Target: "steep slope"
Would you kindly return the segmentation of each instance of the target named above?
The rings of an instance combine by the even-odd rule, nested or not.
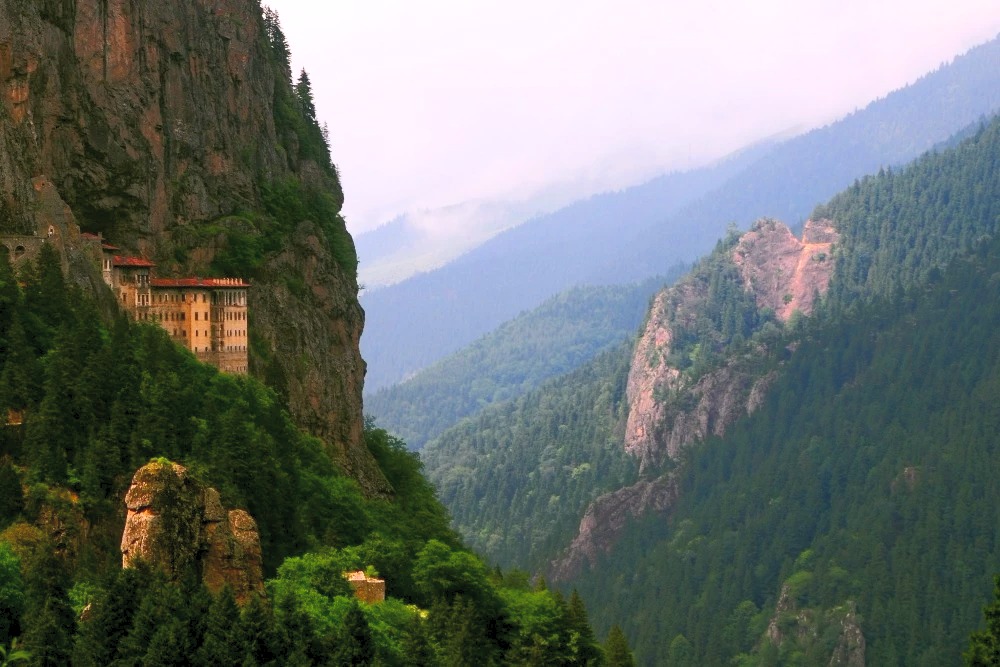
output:
[[[632,615],[626,625],[645,664],[665,664],[669,652],[663,639],[682,635],[691,644],[691,664],[725,664],[741,653],[747,662],[829,664],[841,643],[844,609],[856,608],[853,647],[862,650],[868,664],[959,665],[970,632],[978,626],[994,572],[1000,567],[1000,545],[995,538],[1000,500],[993,470],[998,466],[996,391],[1000,385],[998,285],[1000,245],[994,241],[937,275],[932,284],[891,300],[881,300],[809,331],[756,415],[695,450],[677,480],[680,493],[669,511],[630,525],[615,550],[596,559],[594,572],[613,573],[608,577],[581,576],[574,581],[607,624],[625,609]]]
[[[572,383],[599,396],[601,386],[621,386],[621,392],[604,392],[598,411],[594,397],[572,397],[571,381],[556,380],[512,406],[493,410],[445,434],[425,451],[429,473],[442,489],[442,497],[454,513],[460,530],[501,561],[535,566],[546,557],[537,546],[550,539],[546,533],[530,539],[489,543],[498,523],[493,507],[512,507],[502,524],[508,534],[543,527],[564,537],[573,513],[582,519],[573,547],[559,563],[555,573],[571,578],[618,539],[622,527],[645,512],[667,507],[676,487],[676,470],[683,467],[691,444],[717,436],[773,393],[773,382],[787,373],[787,360],[809,319],[792,315],[783,323],[770,306],[809,302],[814,296],[804,276],[832,274],[824,308],[827,313],[850,312],[861,301],[895,294],[935,276],[951,258],[997,230],[1000,184],[995,166],[1000,143],[1000,121],[995,120],[956,148],[921,158],[905,170],[864,179],[816,211],[816,219],[830,219],[839,238],[831,248],[822,250],[834,237],[829,225],[810,225],[803,244],[775,223],[763,221],[742,240],[734,233],[685,278],[659,296],[625,375],[602,375],[589,366]],[[558,490],[570,484],[566,473],[596,463],[595,452],[605,452],[609,438],[623,451],[631,413],[631,449],[641,456],[644,473],[616,489],[597,476],[590,491],[575,487],[571,495]],[[551,469],[547,462],[556,454],[573,465],[554,477],[529,471]],[[753,253],[764,252],[776,261],[762,261]],[[557,392],[567,392],[567,401],[555,399]],[[773,271],[764,277],[758,272],[769,265]],[[628,474],[615,473],[616,482],[628,478]],[[477,460],[491,462],[484,466],[471,466]],[[779,272],[782,257],[789,269]],[[630,374],[632,391],[624,391]],[[538,500],[551,498],[551,507]]]
[[[624,398],[632,346],[630,341],[605,352],[571,373],[545,382],[539,388],[516,399],[492,405],[473,418],[461,422],[424,447],[421,456],[428,474],[466,542],[494,562],[539,571],[572,539],[585,507],[597,496],[634,483],[638,465],[621,447],[627,405]]]
[[[364,355],[371,367],[370,390],[396,382],[466,344],[514,314],[571,285],[626,283],[654,276],[678,261],[688,262],[708,251],[733,220],[742,227],[761,217],[775,217],[795,227],[820,202],[832,196],[862,175],[909,161],[1000,106],[1000,40],[992,40],[916,82],[831,125],[775,146],[763,146],[711,172],[712,179],[697,179],[678,194],[645,186],[635,192],[656,195],[652,202],[631,199],[629,192],[595,198],[511,230],[441,269],[363,297],[372,329],[363,342]]]
[[[807,221],[801,242],[780,222],[764,219],[757,222],[715,261],[706,262],[675,288],[661,291],[654,301],[645,328],[635,345],[627,392],[629,408],[625,434],[625,450],[639,459],[643,469],[660,467],[666,459],[677,460],[683,447],[712,435],[721,435],[729,424],[759,405],[772,377],[753,366],[727,359],[716,369],[706,357],[743,351],[732,339],[752,336],[770,316],[785,324],[794,313],[808,317],[817,301],[826,291],[834,266],[832,248],[840,237],[830,220]]]
[[[11,2],[0,5],[0,80],[3,84],[2,164],[0,228],[10,233],[35,229],[25,205],[31,200],[31,177],[46,176],[84,231],[99,232],[123,249],[155,259],[163,276],[175,271],[204,275],[223,270],[255,280],[250,294],[252,371],[268,377],[286,396],[294,416],[327,442],[333,455],[373,492],[387,488],[361,442],[361,392],[365,367],[357,349],[364,318],[358,303],[353,246],[339,213],[343,193],[308,107],[291,89],[286,47],[275,22],[266,24],[257,0],[136,5],[122,0]],[[300,358],[318,359],[318,364],[305,368]],[[304,325],[290,336],[289,327],[298,320]]]
[[[376,418],[379,424],[400,436],[412,449],[418,449],[464,418],[474,415],[492,404],[515,398],[535,388],[549,378],[567,373],[591,360],[600,352],[632,336],[641,322],[651,297],[665,281],[656,279],[636,285],[574,288],[551,298],[535,309],[521,314],[470,345],[397,385],[380,390],[366,398],[366,413]]]

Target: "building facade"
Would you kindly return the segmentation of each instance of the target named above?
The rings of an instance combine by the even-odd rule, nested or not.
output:
[[[211,364],[228,373],[243,374],[248,373],[248,319],[247,294],[250,284],[238,278],[158,278],[153,275],[154,263],[142,258],[116,255],[117,248],[103,243],[103,274],[121,307],[131,314],[135,320],[156,323],[168,333],[173,341],[191,350],[200,361]]]

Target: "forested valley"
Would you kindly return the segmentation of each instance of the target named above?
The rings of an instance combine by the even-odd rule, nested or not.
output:
[[[859,181],[812,214],[833,221],[840,234],[829,291],[812,318],[794,317],[782,326],[767,313],[754,314],[748,331],[724,330],[708,318],[703,326],[715,332],[714,360],[698,347],[699,370],[681,340],[672,363],[700,375],[743,350],[753,350],[759,372],[778,372],[762,406],[725,433],[690,446],[680,458],[640,474],[621,447],[630,349],[626,346],[511,403],[498,405],[444,434],[425,451],[425,459],[463,535],[503,564],[542,567],[566,548],[587,503],[610,490],[665,474],[677,482],[678,500],[665,512],[649,513],[634,522],[597,562],[570,580],[595,610],[599,628],[622,618],[644,664],[817,664],[843,648],[843,627],[858,627],[867,645],[867,664],[957,664],[980,620],[1000,554],[994,539],[997,501],[989,473],[995,429],[989,406],[998,375],[993,352],[1000,251],[993,240],[1000,217],[1000,121],[992,120],[952,148],[930,153],[903,169],[887,169]],[[692,273],[727,271],[727,245],[723,244]]]

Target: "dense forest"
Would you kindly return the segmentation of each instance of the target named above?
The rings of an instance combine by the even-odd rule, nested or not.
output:
[[[57,252],[46,244],[36,264],[19,277],[0,253],[0,406],[3,414],[24,416],[3,427],[0,478],[0,645],[9,646],[14,637],[32,664],[234,664],[602,664],[604,654],[589,625],[582,602],[531,584],[527,573],[492,571],[459,543],[415,456],[402,442],[369,424],[365,441],[394,490],[391,499],[371,498],[333,465],[319,442],[294,426],[275,393],[251,378],[226,375],[198,362],[155,325],[131,323],[121,316],[105,328],[90,299],[64,281]],[[119,543],[123,526],[123,496],[135,469],[156,456],[182,462],[198,479],[220,490],[225,505],[246,508],[258,520],[269,594],[239,608],[227,588],[213,598],[193,570],[166,574],[141,567],[122,570]],[[358,604],[340,573],[363,567],[386,578],[389,598],[379,605]]]
[[[485,409],[481,414],[450,429],[423,451],[429,476],[438,489],[442,502],[451,509],[456,525],[471,546],[499,562],[538,570],[572,538],[586,505],[597,496],[635,481],[639,465],[620,447],[624,425],[624,395],[631,355],[631,340],[599,355],[590,363],[566,375],[550,381],[525,396]]]
[[[827,583],[829,572],[816,569],[811,556],[838,524],[824,515],[832,502],[856,502],[877,526],[881,511],[897,529],[904,516],[887,501],[890,483],[896,491],[944,466],[927,462],[924,442],[941,442],[940,455],[965,460],[964,428],[979,429],[980,402],[965,403],[979,380],[989,382],[988,325],[969,318],[991,318],[994,249],[983,244],[996,232],[1000,186],[1000,121],[994,120],[951,149],[926,155],[904,170],[888,170],[861,180],[814,213],[834,219],[841,234],[830,293],[813,320],[795,319],[786,327],[757,312],[747,332],[727,325],[726,311],[745,313],[734,321],[746,323],[746,302],[733,298],[723,264],[708,258],[694,271],[719,288],[688,336],[681,334],[674,363],[697,372],[691,352],[703,332],[719,339],[706,366],[724,363],[737,335],[764,336],[767,344],[756,347],[759,365],[783,368],[765,410],[724,440],[695,447],[680,468],[684,473],[680,504],[668,517],[649,517],[632,530],[630,539],[594,570],[622,572],[612,585],[588,572],[575,582],[603,614],[635,613],[628,628],[638,637],[638,653],[650,664],[666,664],[669,645],[661,637],[683,635],[677,646],[691,645],[696,665],[755,649],[785,581],[797,572],[795,563],[812,564],[788,585],[796,593],[804,580]],[[572,498],[578,520],[586,501],[571,492],[573,471],[599,468],[598,461],[615,460],[614,484],[629,479],[615,425],[622,419],[628,351],[622,351],[619,363],[598,372],[592,363],[510,404],[498,406],[446,433],[425,453],[431,472],[462,533],[499,562],[537,565],[556,556],[575,523],[564,503]],[[796,601],[798,607],[825,611],[829,630],[843,619],[830,610],[853,601],[877,664],[955,662],[962,647],[959,638],[975,627],[992,564],[974,570],[982,580],[962,585],[953,600],[964,608],[942,631],[950,642],[880,642],[876,639],[903,630],[870,622],[871,600],[835,587],[839,593]],[[741,442],[747,452],[782,450],[790,468],[781,478],[772,459],[753,468],[754,483],[733,496],[724,490],[737,450],[729,442]],[[838,494],[831,493],[829,474],[809,465],[852,466],[854,460],[836,461],[835,453],[859,446],[867,458],[865,479],[851,483],[883,485],[846,490],[847,472],[837,472]],[[719,518],[727,511],[741,517],[750,497],[762,504],[774,499],[773,521],[743,545],[747,528]],[[891,331],[911,337],[889,345],[894,354],[916,357],[906,376],[900,358],[878,375],[862,374]],[[731,646],[709,640],[735,614],[753,631]],[[945,569],[944,553],[957,553],[959,539],[934,535],[924,558]],[[924,420],[934,419],[936,409],[962,412],[961,420],[946,427],[930,421],[903,423],[903,416],[915,412]],[[917,515],[934,511],[923,491],[905,496]],[[723,576],[736,597],[717,605],[717,578]],[[840,409],[833,401],[848,389],[863,397]],[[776,659],[793,664],[802,657],[790,643]],[[603,386],[611,402],[596,410],[593,393]],[[865,431],[868,414],[892,436]],[[737,549],[746,550],[745,569],[730,568]],[[666,553],[687,563],[686,569],[663,566]],[[712,518],[699,523],[693,518],[703,507],[714,506]],[[941,293],[963,306],[942,312]],[[846,566],[838,560],[824,565],[838,578]],[[562,464],[561,476],[544,476],[554,459]],[[901,612],[894,588],[882,602]],[[828,651],[836,633],[825,642],[801,650]],[[967,492],[979,496],[987,490],[970,480]],[[934,378],[916,376],[948,361]],[[947,275],[942,272],[958,257],[970,255]],[[871,576],[903,576],[878,569],[877,561]],[[492,508],[510,505],[512,512],[502,517]],[[884,469],[877,478],[873,468],[885,455]],[[712,549],[710,567],[699,549]],[[810,451],[814,443],[824,455],[817,460]],[[917,408],[902,408],[910,393]],[[916,549],[920,541],[910,535],[907,548]],[[944,481],[932,491],[940,496],[948,486]],[[959,487],[960,472],[946,479]],[[470,460],[491,462],[472,469]],[[628,596],[647,601],[634,607]],[[799,522],[793,531],[780,521]],[[882,542],[887,555],[896,543]],[[672,603],[663,608],[667,589]],[[519,540],[497,539],[514,533]],[[855,533],[867,523],[857,519]],[[823,371],[804,371],[811,364]]]
[[[833,652],[843,612],[824,626],[824,613],[854,604],[866,639],[869,665],[957,665],[969,634],[979,625],[993,573],[1000,568],[1000,548],[996,531],[1000,489],[994,480],[1000,359],[998,351],[1000,244],[990,243],[897,300],[881,299],[849,316],[812,324],[764,407],[725,436],[692,450],[681,475],[681,496],[668,518],[653,515],[631,529],[627,538],[596,571],[616,571],[609,582],[583,575],[577,584],[610,617],[627,609],[639,653],[647,664],[722,664],[744,652],[748,664],[813,664]],[[804,609],[810,621],[799,640],[774,644],[762,636],[772,618],[793,632]],[[681,635],[692,649],[686,662],[671,662],[669,639]],[[775,607],[783,590],[791,600],[776,616]]]
[[[813,214],[835,220],[841,234],[830,292],[815,321],[798,324],[806,331],[785,333],[798,346],[763,410],[722,438],[693,449],[683,467],[680,499],[666,523],[662,517],[648,517],[615,552],[613,559],[637,564],[621,587],[591,588],[584,575],[579,583],[604,610],[637,610],[633,625],[642,659],[658,665],[670,657],[661,635],[679,636],[692,647],[689,664],[723,661],[738,653],[756,651],[749,659],[769,664],[808,664],[832,652],[843,613],[829,613],[856,604],[872,664],[952,664],[958,661],[963,639],[974,627],[998,557],[993,545],[992,482],[972,470],[990,470],[991,411],[984,409],[989,388],[996,382],[992,345],[998,247],[985,240],[997,233],[1000,181],[1000,121],[995,120],[950,151],[928,154],[901,172],[888,170],[857,183]],[[791,598],[775,617],[788,624],[803,609],[810,609],[822,640],[776,644],[760,640],[783,592]],[[720,625],[738,618],[742,624],[728,645],[713,640]],[[646,600],[608,601],[608,590]],[[652,623],[651,591],[658,591],[654,603],[662,622]]]
[[[490,405],[517,397],[535,388],[549,378],[565,374],[594,358],[598,353],[633,335],[643,318],[652,295],[662,284],[681,272],[679,267],[670,277],[627,286],[577,287],[551,298],[535,309],[521,314],[467,347],[401,383],[378,391],[366,398],[365,408],[383,427],[405,440],[411,448],[418,449],[464,418],[474,415]]]

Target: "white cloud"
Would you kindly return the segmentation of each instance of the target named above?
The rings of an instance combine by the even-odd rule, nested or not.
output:
[[[824,123],[901,86],[1000,30],[1000,8],[994,0],[823,1],[780,0],[680,2],[676,0],[481,0],[343,0],[323,4],[298,0],[269,0],[278,12],[292,51],[293,66],[309,70],[319,115],[329,123],[334,155],[343,176],[348,220],[355,231],[371,228],[401,212],[484,198],[524,195],[552,183],[602,176],[606,187],[618,187],[661,169],[715,157],[754,139],[791,127]]]

